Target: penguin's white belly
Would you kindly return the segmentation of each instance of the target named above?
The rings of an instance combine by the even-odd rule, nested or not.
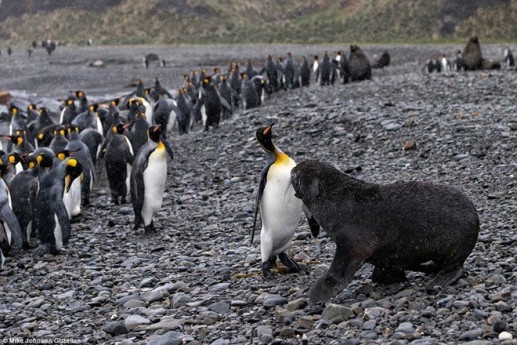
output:
[[[202,105],[200,110],[201,114],[202,122],[203,127],[205,127],[207,122],[207,117],[205,105]]]
[[[127,176],[125,181],[127,190],[126,196],[130,195],[130,176],[131,178],[132,165],[128,163],[126,165]]]
[[[165,186],[167,170],[166,158],[164,150],[155,150],[149,157],[148,165],[143,174],[144,186],[144,200],[141,214],[143,218],[145,227],[151,223],[151,222],[155,213],[161,208]]]
[[[57,250],[59,250],[63,248],[62,230],[57,216],[58,215],[54,214],[55,223],[56,223],[54,230],[55,245]]]
[[[261,242],[262,260],[263,262],[273,255],[277,255],[287,249],[298,225],[300,218],[303,204],[301,200],[295,197],[295,193],[290,181],[290,172],[293,166],[281,168],[286,171],[281,174],[268,174],[268,179],[261,200],[260,209],[262,222],[261,237]]]
[[[81,182],[79,178],[76,178],[72,183],[69,192],[65,192],[63,196],[63,202],[67,211],[70,220],[74,216],[80,215],[81,211]]]

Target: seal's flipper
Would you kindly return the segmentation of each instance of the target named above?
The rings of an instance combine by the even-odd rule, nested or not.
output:
[[[352,247],[346,245],[346,240],[337,241],[335,254],[328,271],[321,277],[317,281],[311,288],[309,294],[310,301],[313,303],[325,301],[335,296],[345,288],[353,277],[355,273],[361,266],[366,258],[368,257],[369,253],[360,253]]]
[[[465,273],[463,266],[454,265],[456,266],[449,266],[444,268],[440,271],[435,276],[426,287],[427,292],[431,292],[435,291],[434,287],[439,286],[443,288],[450,285],[454,283],[462,277]]]

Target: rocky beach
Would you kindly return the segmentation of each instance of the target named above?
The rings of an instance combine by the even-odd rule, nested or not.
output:
[[[175,159],[169,162],[164,204],[156,219],[157,235],[149,236],[134,231],[132,205],[112,206],[105,171],[95,185],[90,204],[72,224],[72,237],[63,255],[38,257],[32,251],[18,251],[8,258],[0,276],[0,339],[59,339],[92,344],[334,344],[403,344],[422,345],[449,344],[517,344],[517,308],[517,71],[504,67],[497,71],[423,73],[424,60],[441,52],[451,54],[462,46],[423,46],[363,46],[370,58],[388,48],[393,60],[389,67],[373,71],[373,80],[345,85],[320,86],[312,82],[310,87],[276,92],[258,109],[236,111],[231,119],[222,121],[219,129],[203,132],[199,125],[187,135],[170,134]],[[465,263],[466,276],[457,283],[431,295],[424,290],[430,277],[409,271],[407,283],[382,286],[371,282],[372,265],[364,264],[346,289],[328,303],[310,304],[307,297],[310,286],[327,269],[334,254],[334,243],[323,233],[314,240],[303,216],[289,252],[304,269],[300,274],[285,274],[280,266],[273,280],[263,280],[260,268],[260,248],[258,236],[250,246],[254,207],[260,172],[265,163],[265,155],[254,137],[257,127],[275,121],[273,138],[277,146],[298,162],[314,159],[328,162],[364,181],[388,184],[398,180],[425,180],[457,187],[472,199],[479,213],[481,229],[476,247]],[[225,67],[231,58],[242,62],[251,57],[260,67],[267,52],[278,56],[292,50],[295,59],[345,47],[323,46],[251,46],[77,48],[61,47],[49,58],[40,50],[30,59],[18,51],[10,59],[2,54],[0,88],[9,90],[15,95],[57,107],[57,99],[66,97],[69,90],[83,89],[94,101],[132,91],[123,87],[133,79],[140,78],[149,86],[156,75],[168,89],[180,87],[182,75],[200,67]],[[141,55],[152,50],[167,61],[166,67],[142,67]],[[484,56],[501,60],[503,45],[482,45]],[[105,68],[91,68],[89,62],[101,59]]]

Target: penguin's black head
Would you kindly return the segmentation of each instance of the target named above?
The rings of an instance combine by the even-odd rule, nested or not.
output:
[[[162,133],[162,130],[161,125],[156,125],[149,127],[148,132],[148,134],[149,138],[155,142],[159,142],[160,141],[160,137]]]
[[[22,156],[17,152],[13,152],[9,154],[8,159],[9,164],[14,166],[15,165],[22,161]]]
[[[59,160],[64,161],[64,160],[72,155],[70,150],[63,150],[56,153],[56,156]]]
[[[45,168],[53,168],[54,154],[50,149],[45,147],[41,147],[36,150],[30,154],[29,158],[29,162],[31,161],[35,161],[40,167]]]
[[[111,106],[113,107],[117,107],[120,101],[120,99],[114,99],[110,101],[110,108]]]
[[[7,168],[7,166],[1,158],[0,160],[0,177],[2,177],[7,171],[8,166]]]
[[[63,163],[66,164],[66,170],[65,168],[66,173],[65,178],[65,190],[68,192],[70,189],[72,183],[75,179],[81,175],[83,168],[82,170],[82,166],[80,163],[76,158],[70,157]]]
[[[257,129],[256,134],[257,141],[261,144],[264,149],[270,152],[274,152],[275,150],[274,143],[273,145],[272,138],[272,128],[274,124],[275,123],[270,123],[270,124],[264,127]]]
[[[202,82],[204,86],[206,86],[210,84],[210,78],[207,77],[203,79]]]
[[[115,126],[112,127],[112,131],[117,134],[123,134],[125,130],[129,125],[130,124],[123,125],[125,124],[120,123]]]
[[[27,111],[32,111],[36,109],[36,105],[34,104],[29,104],[27,107]]]
[[[75,90],[75,95],[77,99],[81,99],[85,98],[85,93],[83,91],[79,90],[77,90],[76,92]]]
[[[40,116],[44,115],[48,115],[48,108],[44,107],[40,107],[39,110],[39,112]]]
[[[89,107],[89,111],[94,112],[96,112],[98,108],[98,104],[91,104]]]
[[[13,115],[17,114],[19,112],[19,108],[15,105],[11,104],[12,105],[9,105],[8,109],[10,114]]]

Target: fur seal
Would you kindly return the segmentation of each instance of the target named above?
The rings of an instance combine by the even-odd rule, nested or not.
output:
[[[466,70],[476,70],[481,69],[482,65],[482,61],[483,59],[478,37],[473,35],[469,40],[463,51],[462,56],[464,61],[464,65]]]
[[[336,252],[328,271],[311,287],[310,298],[312,302],[324,301],[336,295],[347,286],[356,271],[366,262],[376,266],[371,279],[375,282],[387,284],[406,280],[404,269],[434,274],[426,288],[431,291],[437,286],[445,287],[457,281],[464,273],[463,264],[475,246],[479,230],[479,218],[474,204],[461,192],[451,187],[425,182],[400,182],[384,185],[365,182],[347,175],[331,165],[311,160],[298,165],[291,171],[291,181],[297,196],[301,199],[314,218],[336,243]]]
[[[355,45],[350,45],[350,56],[348,61],[350,74],[350,80],[353,81],[371,80],[372,78],[371,66],[368,58],[359,46]]]

